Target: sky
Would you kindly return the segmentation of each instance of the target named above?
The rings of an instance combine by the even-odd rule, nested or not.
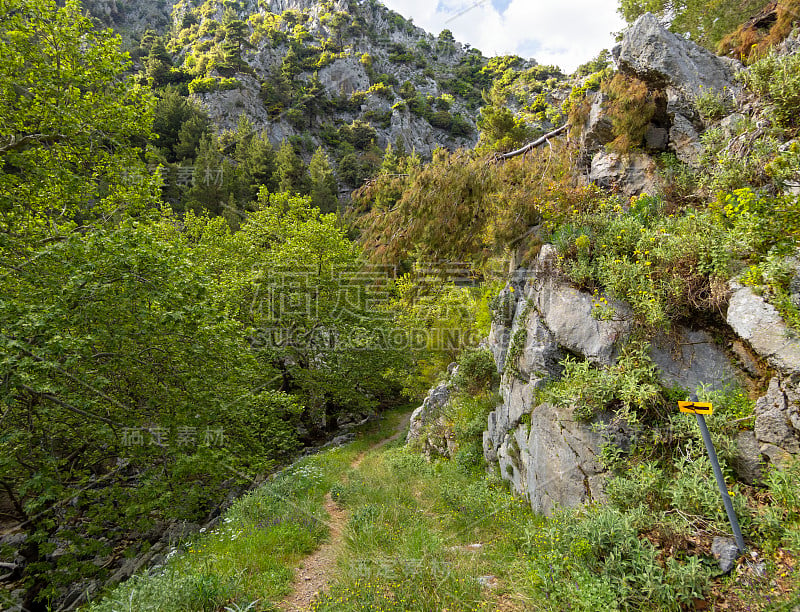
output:
[[[616,12],[618,0],[381,0],[383,4],[407,18],[413,19],[414,24],[436,35],[443,29],[450,29],[457,40],[481,50],[485,56],[512,54],[535,59],[539,64],[556,65],[568,73],[596,56],[600,50],[614,46],[614,33],[623,30],[623,22]]]

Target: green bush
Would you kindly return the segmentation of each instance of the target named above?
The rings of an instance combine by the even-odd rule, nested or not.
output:
[[[687,557],[682,562],[670,557],[665,563],[659,559],[659,553],[652,543],[638,534],[650,524],[650,518],[641,510],[624,513],[609,506],[593,506],[584,511],[572,510],[559,513],[544,526],[528,530],[526,547],[529,552],[528,588],[535,599],[549,602],[550,608],[592,611],[625,609],[680,610],[692,605],[695,598],[702,598],[708,587],[709,570],[698,557]]]
[[[560,225],[551,238],[563,260],[562,268],[575,283],[584,288],[600,292],[624,301],[631,306],[639,322],[654,329],[668,327],[670,322],[700,310],[714,312],[720,307],[726,297],[724,281],[731,275],[734,259],[761,244],[765,237],[762,233],[755,237],[751,228],[742,228],[740,232],[732,233],[715,212],[687,210],[680,214],[663,215],[664,203],[659,197],[641,195],[631,200],[627,212],[623,208],[622,201],[601,198],[590,210],[574,210]],[[607,315],[604,302],[599,304],[598,315]]]
[[[712,120],[719,119],[731,113],[735,107],[733,98],[730,92],[726,90],[721,92],[714,90],[709,90],[696,97],[695,104],[702,118],[707,121]]]
[[[454,383],[461,388],[473,392],[490,388],[497,380],[497,370],[493,355],[490,350],[482,348],[467,348],[458,356],[458,370],[453,379]]]
[[[189,93],[193,94],[198,93],[205,93],[235,89],[240,86],[240,82],[235,78],[198,77],[189,82],[188,87]]]
[[[770,54],[751,65],[748,70],[742,73],[742,78],[748,87],[767,99],[771,104],[771,110],[779,125],[783,127],[797,127],[800,123],[800,117],[797,110],[800,105],[800,55],[778,56],[774,54]]]
[[[433,113],[430,118],[430,124],[434,127],[445,130],[449,130],[452,125],[452,117],[448,111],[444,110]]]
[[[662,390],[659,384],[656,367],[649,356],[649,344],[634,341],[624,347],[616,363],[608,367],[596,366],[587,361],[579,361],[569,356],[561,362],[564,368],[562,378],[550,384],[543,392],[543,397],[559,405],[573,406],[578,419],[589,420],[598,413],[611,408],[624,420],[632,424],[638,422],[640,415],[658,408],[663,402]]]

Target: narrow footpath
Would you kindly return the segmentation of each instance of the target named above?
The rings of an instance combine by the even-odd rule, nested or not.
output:
[[[329,541],[301,561],[296,573],[291,593],[280,605],[280,609],[289,612],[303,612],[309,609],[314,598],[326,588],[332,575],[337,557],[342,548],[342,531],[347,522],[347,512],[336,504],[329,492],[325,498],[324,508],[329,517],[328,524],[330,530]],[[401,419],[392,435],[372,445],[368,450],[361,453],[350,463],[351,468],[358,469],[368,452],[374,452],[386,445],[397,440],[406,433],[411,415],[410,411]]]

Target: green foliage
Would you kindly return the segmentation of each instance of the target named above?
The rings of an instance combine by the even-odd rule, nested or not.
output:
[[[761,518],[759,528],[770,540],[770,545],[775,546],[784,545],[793,550],[797,550],[800,545],[800,496],[797,485],[800,480],[800,462],[795,458],[789,458],[781,466],[774,466],[767,472],[765,480],[770,494],[775,505],[771,508],[769,513]]]
[[[519,360],[524,351],[527,340],[527,327],[521,326],[512,336],[510,340],[505,362],[505,366],[508,371],[517,377],[521,379],[523,378],[519,368]]]
[[[305,165],[302,159],[297,153],[293,145],[285,139],[281,144],[276,157],[276,167],[273,179],[277,185],[279,191],[297,194],[307,194],[309,190],[308,178]]]
[[[158,138],[154,144],[164,151],[167,162],[174,162],[189,158],[195,158],[199,147],[200,139],[210,131],[210,121],[206,113],[195,103],[181,96],[173,90],[166,90],[154,108],[153,127],[154,136]]]
[[[405,178],[401,198],[396,199],[397,182],[390,177],[381,178],[353,195],[356,201],[371,212],[358,221],[365,229],[361,240],[369,246],[373,259],[397,263],[412,253],[429,261],[442,260],[484,262],[492,255],[501,253],[511,244],[517,244],[528,228],[542,223],[544,218],[558,217],[562,208],[577,206],[587,197],[587,189],[576,186],[571,166],[575,160],[560,151],[558,142],[553,142],[554,152],[535,150],[524,159],[519,157],[496,166],[488,164],[483,156],[460,151],[451,154],[436,150],[432,162],[422,167],[412,167]],[[390,207],[378,207],[373,204],[383,200],[397,204]],[[531,248],[535,248],[536,242],[530,241]]]
[[[489,391],[478,393],[471,391],[469,395],[465,394],[456,394],[445,407],[446,415],[455,445],[453,460],[458,466],[468,472],[481,470],[485,470],[485,460],[483,456],[483,432],[486,425],[488,414],[496,407],[498,399],[496,395]]]
[[[486,327],[481,322],[487,319],[480,314],[488,312],[488,304],[485,293],[478,288],[457,286],[450,280],[426,274],[424,270],[415,270],[398,278],[395,282],[396,298],[390,303],[398,324],[405,332],[410,351],[417,366],[416,370],[404,373],[404,385],[410,395],[421,394],[430,387],[435,377],[461,354],[474,348],[487,332]],[[475,359],[474,374],[478,375],[481,359],[484,366],[488,367],[485,357],[471,352],[463,359]],[[487,371],[480,375],[485,377]]]
[[[658,93],[650,91],[644,82],[634,77],[627,76],[618,71],[610,81],[604,83],[601,89],[608,97],[606,109],[612,124],[614,139],[609,145],[620,153],[639,146],[643,143],[646,128],[655,113],[657,104],[656,97]]]
[[[796,141],[791,143],[787,147],[783,147],[773,159],[766,165],[765,170],[770,177],[775,181],[777,187],[783,190],[800,185],[800,144]]]
[[[629,423],[636,424],[645,414],[655,412],[664,401],[655,366],[649,356],[649,345],[644,343],[630,343],[624,346],[616,363],[608,367],[594,366],[589,361],[579,361],[569,356],[560,363],[564,369],[561,379],[548,386],[544,392],[544,398],[561,405],[574,407],[575,418],[589,421],[599,413],[612,409],[616,416]]]
[[[457,359],[458,367],[458,372],[453,378],[454,384],[468,391],[475,392],[491,388],[497,380],[497,370],[492,352],[488,349],[476,348],[468,348],[461,353]]]
[[[531,138],[532,132],[523,120],[515,116],[511,110],[505,107],[496,105],[486,105],[481,109],[481,113],[477,123],[480,133],[479,146],[484,150],[493,150],[505,152],[519,147]]]
[[[335,212],[338,207],[338,190],[335,178],[328,159],[321,147],[315,151],[309,164],[309,175],[311,183],[310,195],[312,205],[317,208],[323,213]]]
[[[149,199],[152,185],[132,143],[148,138],[154,99],[151,93],[123,76],[129,65],[128,56],[121,51],[119,39],[108,30],[97,30],[75,0],[60,7],[48,0],[8,0],[4,5],[0,36],[0,116],[4,117],[0,140],[0,224],[5,236],[0,259],[13,265],[25,247],[12,256],[6,254],[13,237],[37,235],[41,239],[53,239],[70,231],[76,218],[84,223],[115,211],[134,209]],[[124,189],[109,189],[109,184],[123,184],[126,174],[129,181]]]
[[[702,211],[687,209],[681,214],[661,215],[665,203],[659,198],[645,195],[632,199],[627,213],[613,200],[599,200],[592,210],[572,211],[551,238],[563,259],[562,267],[576,283],[587,288],[605,291],[609,296],[624,299],[645,324],[658,327],[685,316],[696,310],[714,311],[725,297],[722,281],[734,272],[742,259],[751,258],[757,261],[773,249],[784,253],[797,235],[797,212],[795,199],[782,196],[772,197],[746,188],[725,195],[714,209]]]
[[[42,545],[57,525],[83,515],[84,527],[129,520],[114,508],[124,506],[134,514],[126,528],[146,528],[154,515],[191,519],[203,514],[231,474],[221,464],[261,470],[293,448],[295,432],[291,425],[300,408],[280,392],[242,395],[241,388],[259,388],[271,377],[269,367],[259,371],[245,339],[245,327],[227,314],[224,302],[207,289],[212,285],[205,268],[175,229],[175,220],[167,217],[155,223],[128,221],[116,227],[96,230],[85,238],[76,235],[41,253],[34,264],[4,281],[5,300],[0,311],[4,332],[2,340],[5,426],[12,435],[2,441],[4,457],[20,456],[21,449],[42,448],[42,453],[24,452],[23,465],[15,461],[3,462],[0,478],[16,495]],[[48,586],[37,595],[44,599],[71,578],[67,565],[54,575],[48,565],[43,566]],[[69,558],[80,559],[89,540],[81,533]],[[92,473],[102,474],[107,487],[84,490]],[[76,504],[62,510],[46,508],[63,498],[76,498]],[[121,468],[106,460],[111,455],[136,476],[130,482]],[[79,456],[66,472],[62,459]]]
[[[749,267],[742,277],[743,284],[751,286],[770,303],[776,307],[786,323],[797,331],[800,331],[800,310],[793,300],[791,295],[790,286],[795,274],[793,262],[784,254],[779,251],[775,251],[768,254],[762,261]]]
[[[709,90],[698,96],[695,100],[695,104],[700,114],[704,121],[711,121],[723,118],[731,113],[734,109],[734,103],[732,95],[727,90],[720,92],[713,90]]]
[[[659,561],[659,552],[648,539],[639,536],[648,525],[648,516],[640,512],[624,513],[607,506],[592,506],[582,512],[574,510],[561,512],[542,527],[527,529],[527,549],[530,556],[528,579],[528,588],[537,599],[547,600],[555,607],[561,609],[568,607],[579,610],[624,609],[679,610],[706,594],[710,571],[696,555],[679,560],[671,556],[665,563]]]
[[[800,104],[800,57],[794,55],[778,56],[774,54],[770,54],[750,66],[748,70],[742,73],[742,77],[747,86],[766,99],[771,103],[770,112],[780,126],[788,128],[800,126],[797,114],[797,109]]]
[[[646,12],[652,12],[661,20],[667,23],[671,31],[682,36],[688,36],[693,40],[711,50],[715,50],[717,43],[728,33],[762,9],[763,3],[759,0],[746,0],[735,5],[719,2],[710,3],[702,0],[620,0],[618,11],[630,25],[641,15]]]
[[[236,78],[216,77],[198,77],[189,82],[188,87],[189,93],[194,94],[207,93],[235,89],[239,88],[240,83]]]
[[[365,150],[372,146],[377,135],[376,131],[371,125],[360,120],[354,120],[351,124],[340,127],[338,132],[340,139],[351,144],[358,150]]]
[[[575,74],[578,76],[588,76],[595,73],[601,72],[611,65],[610,54],[607,49],[602,49],[593,60],[581,65],[576,69]]]
[[[432,126],[441,129],[446,130],[450,130],[452,125],[453,119],[450,113],[446,110],[442,110],[434,113],[431,115],[430,122]]]
[[[706,191],[713,195],[722,192],[726,192],[750,186],[759,187],[768,183],[769,178],[765,170],[778,151],[779,142],[775,135],[768,131],[755,134],[747,139],[742,147],[730,147],[728,137],[720,127],[713,127],[706,130],[701,136],[703,151],[699,161],[702,166],[707,169],[700,177],[700,183]],[[748,119],[737,124],[735,136],[739,137],[754,130],[753,122]]]

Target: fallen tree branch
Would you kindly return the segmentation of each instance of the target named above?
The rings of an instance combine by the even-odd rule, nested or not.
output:
[[[504,154],[496,154],[496,160],[506,160],[526,153],[543,144],[547,143],[549,139],[560,134],[568,128],[568,124],[564,124],[558,128],[525,145],[521,148]]]

